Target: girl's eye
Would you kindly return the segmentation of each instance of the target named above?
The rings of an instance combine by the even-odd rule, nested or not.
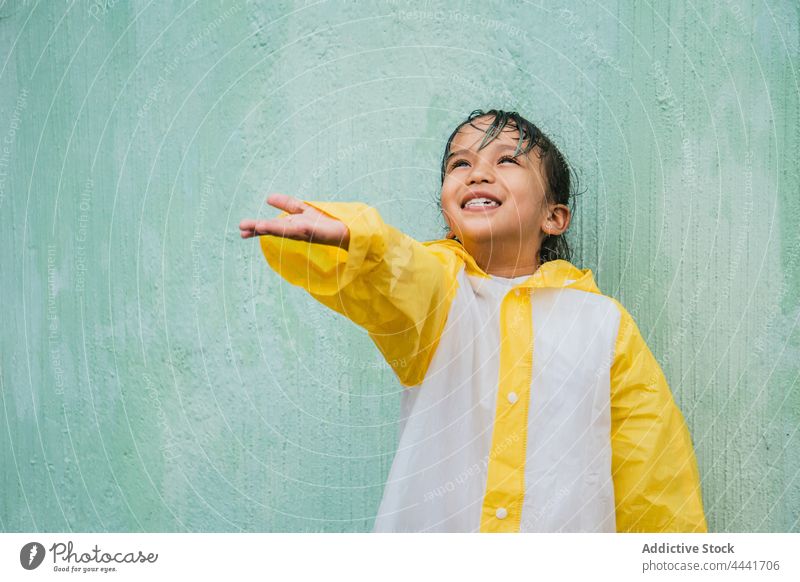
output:
[[[452,170],[459,167],[463,164],[469,164],[466,160],[462,159],[458,159],[450,165],[449,170]],[[513,156],[507,155],[499,158],[498,162],[509,161],[519,166],[519,163]]]

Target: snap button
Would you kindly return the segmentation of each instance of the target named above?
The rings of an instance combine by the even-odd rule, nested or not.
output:
[[[515,289],[515,295],[518,296],[520,295],[520,291],[519,289]]]
[[[508,393],[507,397],[508,401],[512,404],[516,403],[518,399],[518,395],[514,392],[513,391]]]
[[[505,508],[501,507],[496,510],[496,517],[501,520],[506,518],[508,514],[507,510]]]

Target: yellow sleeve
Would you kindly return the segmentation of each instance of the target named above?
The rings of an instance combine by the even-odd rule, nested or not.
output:
[[[446,250],[426,246],[385,223],[375,209],[361,203],[325,202],[303,202],[345,223],[351,232],[348,250],[333,246],[294,240],[269,235],[260,237],[261,247],[268,264],[288,282],[304,288],[318,301],[348,318],[366,330],[404,386],[416,386],[422,382],[439,341],[456,288],[456,276],[459,265],[456,255]]]
[[[699,474],[690,435],[660,367],[645,342],[632,317],[618,302],[621,315],[620,325],[611,372],[611,407],[612,471],[616,504],[617,532],[707,532],[707,526],[703,509]]]

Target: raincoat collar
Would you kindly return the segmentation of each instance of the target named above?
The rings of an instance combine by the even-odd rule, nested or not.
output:
[[[559,259],[543,263],[530,277],[513,286],[513,288],[570,288],[599,294],[601,293],[594,280],[591,269],[579,269],[568,261]],[[491,276],[483,271],[477,264],[474,259],[459,242],[449,239],[442,239],[434,241],[429,241],[422,244],[429,245],[444,246],[454,251],[464,262],[468,274],[490,278]]]

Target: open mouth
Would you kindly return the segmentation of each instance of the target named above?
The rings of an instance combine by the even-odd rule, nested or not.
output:
[[[462,209],[468,211],[479,211],[484,212],[488,210],[492,210],[500,207],[501,203],[497,200],[492,198],[480,196],[472,198],[467,201],[462,205]]]

